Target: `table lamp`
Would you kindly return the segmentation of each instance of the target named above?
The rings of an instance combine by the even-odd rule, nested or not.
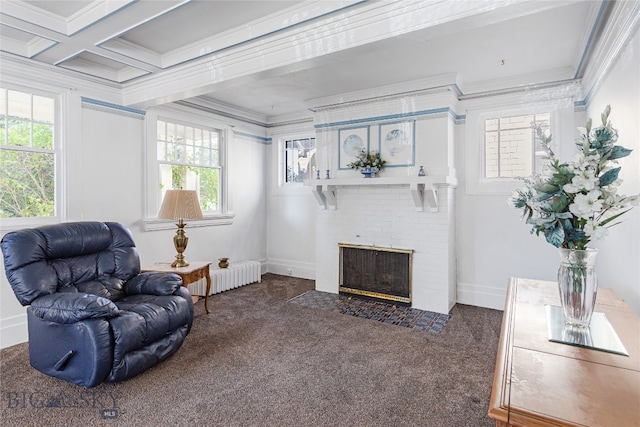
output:
[[[184,228],[186,224],[184,222],[185,219],[202,219],[203,217],[198,197],[197,192],[193,190],[171,189],[173,190],[166,190],[158,216],[159,219],[169,219],[178,220],[177,226],[178,228],[177,232],[173,239],[176,251],[177,251],[176,260],[170,265],[173,267],[184,267],[189,265],[183,254],[186,249],[188,242],[188,238],[185,234]]]

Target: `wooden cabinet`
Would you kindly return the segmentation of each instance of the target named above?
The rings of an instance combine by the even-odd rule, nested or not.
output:
[[[599,289],[595,311],[604,313],[629,354],[626,356],[548,341],[545,305],[560,305],[556,283],[518,278],[511,278],[509,284],[488,415],[495,420],[497,427],[512,426],[608,426],[625,427],[640,426],[640,318],[619,298],[609,289]]]

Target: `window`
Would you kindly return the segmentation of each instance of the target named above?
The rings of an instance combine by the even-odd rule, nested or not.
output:
[[[484,177],[488,179],[527,177],[532,175],[537,169],[538,160],[545,155],[537,140],[533,124],[540,125],[546,132],[550,127],[550,113],[543,113],[485,119],[484,124],[485,145],[484,156]]]
[[[219,129],[211,128],[160,118],[157,121],[156,141],[157,145],[157,156],[159,171],[159,200],[163,200],[164,193],[167,189],[180,188],[197,191],[204,215],[221,212],[221,149],[223,138],[223,132]]]
[[[2,167],[0,178],[0,218],[9,219],[14,218],[40,218],[56,216],[56,203],[57,179],[56,166],[59,161],[57,152],[59,144],[56,140],[56,97],[2,88],[0,92],[0,163]]]
[[[233,136],[232,127],[214,121],[210,116],[191,109],[171,106],[164,106],[148,110],[145,116],[146,124],[146,180],[145,231],[162,230],[176,227],[172,221],[160,220],[157,216],[166,190],[180,188],[197,191],[204,218],[196,221],[189,220],[190,227],[233,224],[232,198],[228,190],[228,158]]]
[[[298,139],[291,139],[285,140],[284,149],[284,184],[301,183],[306,179],[311,179],[314,171],[317,170],[315,138],[300,138]]]
[[[573,147],[571,142],[575,138],[576,118],[580,113],[576,112],[572,96],[555,98],[556,90],[548,92],[544,91],[536,92],[535,101],[531,101],[532,93],[510,95],[493,99],[481,98],[465,101],[466,114],[464,128],[464,142],[463,149],[465,174],[464,185],[466,194],[475,195],[508,195],[521,186],[520,177],[525,177],[541,171],[546,155],[531,126],[532,121],[538,123],[547,135],[553,135],[553,147],[557,155],[569,157]]]

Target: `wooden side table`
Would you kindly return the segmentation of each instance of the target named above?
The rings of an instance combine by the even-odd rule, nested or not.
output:
[[[610,289],[598,289],[595,312],[603,312],[629,354],[626,356],[549,341],[545,305],[560,306],[557,284],[553,282],[515,278],[510,278],[488,415],[495,420],[497,427],[518,426],[640,426],[640,318]]]
[[[205,309],[207,314],[209,314],[208,299],[211,287],[210,268],[211,262],[191,261],[189,265],[185,267],[172,267],[170,262],[157,262],[148,267],[143,268],[141,272],[159,272],[174,273],[180,276],[183,282],[183,286],[188,287],[188,285],[197,281],[205,277],[207,283],[205,295]]]

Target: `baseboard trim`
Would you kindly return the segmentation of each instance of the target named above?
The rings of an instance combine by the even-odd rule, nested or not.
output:
[[[22,314],[2,319],[0,319],[0,349],[8,347],[28,341],[27,314]]]
[[[267,272],[280,275],[289,276],[311,280],[315,280],[316,275],[315,272],[315,263],[311,263],[288,260],[270,258],[267,262]]]
[[[457,285],[456,299],[457,303],[499,310],[504,310],[506,295],[506,288],[494,287],[458,282]]]

